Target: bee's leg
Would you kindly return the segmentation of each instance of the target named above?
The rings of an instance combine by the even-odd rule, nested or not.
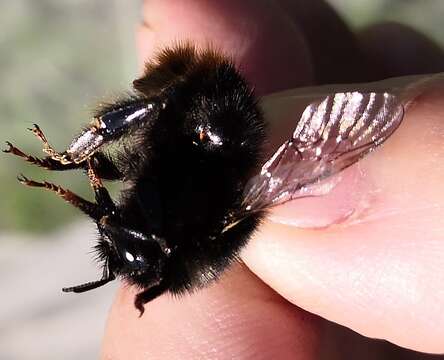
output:
[[[84,165],[72,163],[63,164],[57,160],[55,160],[49,156],[41,159],[30,155],[26,154],[18,148],[11,143],[7,141],[8,149],[4,149],[3,152],[12,154],[21,157],[26,161],[30,163],[49,170],[54,170],[58,171],[63,170],[69,170],[78,168]]]
[[[66,158],[66,154],[59,153],[51,146],[47,140],[47,139],[43,132],[37,124],[33,124],[33,128],[28,128],[29,131],[33,132],[33,133],[43,144],[43,152],[47,154],[53,160],[62,164],[68,164],[71,162],[68,162]]]
[[[28,186],[35,187],[43,188],[48,190],[54,192],[61,197],[66,201],[86,214],[98,222],[101,212],[97,204],[92,203],[82,198],[69,190],[64,190],[61,186],[50,183],[45,181],[43,182],[39,182],[29,179],[22,175],[18,179],[20,183]]]
[[[107,112],[94,118],[88,127],[77,136],[67,148],[64,152],[59,153],[50,145],[42,130],[35,124],[30,130],[43,142],[43,150],[50,158],[40,159],[26,155],[18,149],[9,144],[10,148],[5,152],[11,152],[26,159],[27,161],[49,169],[60,170],[77,168],[94,154],[99,152],[101,147],[118,140],[130,133],[132,129],[137,129],[150,122],[158,116],[160,108],[166,107],[159,99],[152,99],[150,102],[138,100],[113,110]],[[54,165],[56,161],[63,165],[67,165],[67,167]]]
[[[109,194],[106,188],[104,187],[102,182],[95,169],[95,167],[92,159],[90,157],[87,161],[87,174],[92,188],[95,194],[95,198],[98,205],[102,210],[102,214],[106,215],[111,214],[116,211],[116,207]]]
[[[160,108],[166,106],[157,99],[153,99],[149,101],[142,101],[139,99],[124,105],[120,106],[95,117],[90,124],[70,145],[62,155],[62,161],[68,161],[78,163],[83,162],[102,147],[130,134],[132,130],[140,128],[158,117]]]
[[[144,305],[149,302],[153,300],[164,293],[164,292],[168,290],[168,286],[165,281],[161,281],[160,283],[149,288],[141,292],[136,295],[134,304],[135,306],[139,311],[140,312],[139,316],[140,318],[143,314],[145,310]]]
[[[65,164],[53,159],[49,156],[42,158],[35,157],[27,154],[22,151],[11,143],[6,141],[8,148],[3,150],[3,152],[12,154],[21,157],[27,162],[33,164],[51,171],[61,171],[87,168],[87,162],[77,163],[69,163]],[[123,175],[112,160],[107,156],[100,152],[93,155],[94,166],[97,173],[102,179],[111,180],[119,180],[123,179]]]
[[[103,152],[96,152],[91,158],[95,173],[98,178],[108,180],[124,180],[124,175],[116,165],[115,161]],[[88,170],[90,167],[87,162],[82,163],[82,164]]]

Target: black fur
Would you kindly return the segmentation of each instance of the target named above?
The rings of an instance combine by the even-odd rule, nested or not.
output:
[[[205,285],[208,281],[216,278],[234,259],[257,225],[262,214],[255,214],[222,234],[223,227],[228,225],[229,217],[239,208],[244,185],[258,167],[261,157],[261,145],[264,139],[264,124],[252,90],[230,62],[211,51],[199,53],[190,47],[164,51],[158,59],[158,65],[151,63],[147,65],[147,73],[134,83],[135,89],[148,99],[153,96],[165,96],[166,107],[155,122],[137,131],[132,138],[135,142],[117,155],[119,169],[133,185],[123,192],[118,208],[126,227],[165,238],[169,246],[174,250],[166,262],[164,278],[170,291],[178,293]],[[217,146],[199,139],[199,127],[212,129],[221,139],[222,144]],[[148,280],[141,276],[128,278],[144,289]]]

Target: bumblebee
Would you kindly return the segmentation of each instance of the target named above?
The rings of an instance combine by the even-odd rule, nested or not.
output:
[[[76,137],[65,151],[57,152],[49,143],[41,129],[36,125],[30,130],[43,142],[44,159],[28,155],[10,143],[5,151],[18,156],[33,164],[55,171],[85,169],[95,196],[95,203],[88,201],[68,190],[48,182],[39,182],[20,176],[19,181],[28,186],[45,188],[55,193],[90,217],[97,225],[99,237],[95,248],[104,272],[99,280],[62,289],[66,292],[85,292],[101,286],[119,277],[141,289],[135,299],[135,307],[143,314],[145,304],[167,291],[177,294],[203,287],[218,277],[232,262],[237,261],[239,253],[270,208],[308,194],[319,182],[353,164],[386,140],[401,123],[405,111],[395,96],[384,92],[348,92],[331,94],[309,105],[296,123],[295,130],[268,161],[264,161],[264,145],[268,139],[264,118],[252,89],[230,60],[213,50],[197,50],[189,44],[164,50],[152,61],[146,64],[144,75],[133,82],[133,94],[111,104],[99,107],[90,124]],[[125,186],[117,201],[111,198],[101,180],[125,182]]]

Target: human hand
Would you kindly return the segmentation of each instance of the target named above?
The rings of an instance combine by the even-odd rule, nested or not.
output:
[[[305,311],[301,308],[371,337],[385,339],[410,349],[434,353],[444,352],[444,293],[443,240],[444,191],[442,186],[444,149],[444,85],[438,84],[422,94],[408,112],[401,127],[383,147],[359,163],[359,171],[352,169],[347,176],[350,181],[341,185],[325,198],[301,200],[278,211],[280,221],[301,222],[301,208],[305,223],[322,226],[351,209],[356,213],[342,224],[321,229],[303,229],[271,221],[265,223],[243,252],[244,265],[237,265],[217,283],[195,294],[178,299],[163,296],[148,304],[142,319],[133,305],[135,290],[124,286],[117,295],[107,326],[102,353],[103,359],[178,359],[211,358],[297,359],[390,358],[403,351],[385,343],[375,342],[358,336]],[[222,1],[209,3],[202,0],[151,0],[144,3],[144,25],[139,28],[138,41],[141,63],[153,56],[157,50],[178,40],[190,40],[204,48],[210,40],[238,62],[241,69],[260,95],[280,90],[324,82],[349,82],[435,70],[444,56],[437,48],[416,34],[398,27],[377,27],[362,34],[361,42],[366,50],[360,54],[353,38],[334,13],[320,1]],[[385,43],[397,44],[410,41],[423,47],[423,51],[400,57],[400,49],[385,49]],[[321,50],[331,55],[329,48],[341,48],[337,59],[330,65]],[[425,52],[431,68],[422,64]],[[378,58],[378,66],[372,67],[374,58]],[[322,27],[315,19],[322,19]]]

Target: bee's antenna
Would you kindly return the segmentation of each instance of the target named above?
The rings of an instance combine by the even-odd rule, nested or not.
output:
[[[64,292],[69,292],[80,293],[95,289],[96,288],[100,287],[115,279],[115,278],[114,274],[112,276],[95,281],[86,283],[79,285],[71,287],[68,287],[62,288],[63,293]]]
[[[62,288],[63,293],[64,292],[69,292],[80,293],[95,289],[104,285],[114,280],[115,276],[113,272],[111,271],[110,266],[108,261],[107,260],[103,269],[103,274],[101,279],[96,281],[89,282],[79,285],[71,287],[68,287]]]

